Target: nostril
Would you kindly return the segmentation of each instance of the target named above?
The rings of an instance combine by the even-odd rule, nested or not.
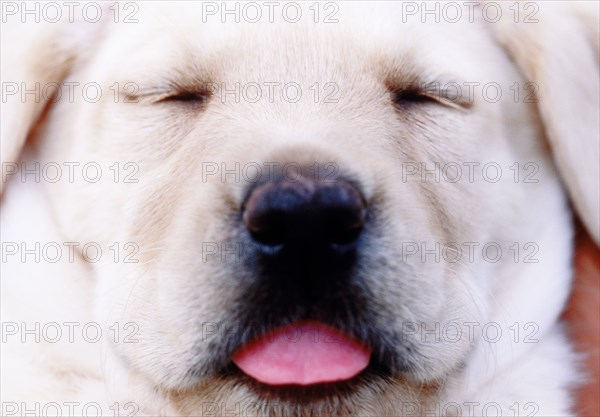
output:
[[[285,224],[290,211],[296,206],[303,201],[299,190],[294,190],[289,187],[282,187],[281,184],[273,183],[265,183],[252,190],[244,205],[243,214],[243,220],[246,227],[253,239],[259,243],[271,246],[281,245],[285,242],[287,232]]]
[[[317,215],[319,225],[322,229],[320,234],[326,243],[343,244],[347,244],[353,242],[359,237],[364,225],[366,214],[366,209],[362,196],[356,188],[351,184],[346,182],[342,182],[332,187],[323,187],[317,193],[315,205],[315,209],[321,211]]]
[[[263,211],[262,213],[253,212],[246,209],[243,216],[244,222],[252,238],[259,243],[270,246],[276,246],[281,245],[285,242],[286,238],[285,228],[280,226],[281,222],[276,219],[282,215],[279,213],[271,212],[267,214]]]
[[[298,243],[322,245],[344,245],[354,242],[359,236],[364,226],[366,214],[366,207],[361,192],[351,183],[342,179],[329,183],[302,178],[291,181],[285,180],[258,185],[250,193],[243,207],[243,221],[252,238],[257,242],[266,245],[273,246]]]

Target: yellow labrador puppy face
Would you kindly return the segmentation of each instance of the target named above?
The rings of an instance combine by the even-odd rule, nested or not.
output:
[[[298,5],[303,17],[294,23],[275,9],[272,21],[227,18],[202,3],[144,4],[137,13],[138,24],[84,27],[67,42],[79,49],[63,82],[97,82],[104,93],[98,102],[59,100],[49,108],[34,154],[42,162],[93,161],[104,167],[121,164],[97,182],[47,184],[49,206],[66,240],[98,242],[103,248],[131,242],[131,261],[91,264],[94,318],[107,327],[114,323],[137,323],[136,344],[108,343],[107,351],[130,376],[171,397],[176,408],[192,414],[208,401],[251,402],[276,415],[271,399],[294,405],[299,416],[318,404],[327,405],[330,415],[389,412],[398,396],[415,402],[447,392],[450,382],[471,372],[473,357],[491,355],[487,322],[505,331],[515,322],[535,322],[541,335],[551,328],[568,293],[569,222],[567,204],[545,135],[536,84],[504,32],[507,22],[483,20],[481,7],[475,7],[473,21],[429,23],[408,15],[405,3],[339,3],[331,10],[320,7],[318,20],[310,3]],[[267,337],[273,345],[292,328],[323,338],[338,335],[325,350],[297,365],[279,364],[268,355]],[[512,341],[507,334],[497,343],[499,367],[508,359],[501,353]],[[115,181],[116,172],[137,182]],[[528,300],[534,290],[542,302]]]
[[[551,171],[532,131],[514,131],[533,117],[533,105],[515,102],[508,88],[514,83],[525,83],[502,51],[478,23],[459,25],[395,24],[396,4],[374,14],[368,7],[343,8],[339,24],[291,23],[281,20],[272,24],[201,23],[201,5],[172,10],[144,6],[140,25],[122,26],[106,37],[76,77],[97,80],[105,87],[118,80],[123,89],[117,101],[111,96],[94,105],[66,104],[55,111],[71,112],[71,125],[56,117],[62,128],[49,128],[61,137],[47,141],[65,160],[134,161],[139,167],[139,184],[115,187],[113,180],[58,192],[61,222],[69,236],[107,243],[115,239],[139,244],[138,264],[116,264],[97,272],[100,298],[97,308],[108,320],[140,322],[140,344],[116,346],[125,361],[163,387],[182,389],[223,374],[235,349],[269,329],[303,320],[318,320],[364,340],[373,350],[373,364],[425,384],[442,378],[462,365],[473,345],[465,336],[452,343],[420,344],[421,332],[407,332],[406,323],[469,323],[487,316],[490,278],[502,264],[485,263],[480,246],[469,261],[467,242],[494,242],[508,250],[516,231],[530,229],[537,216],[531,210],[514,211],[532,200],[560,206],[542,195],[541,186],[516,184],[508,168],[515,162],[533,161]],[[308,231],[302,244],[289,250],[254,239],[243,219],[245,200],[260,181],[251,181],[260,173],[265,179],[281,175],[293,183],[299,172],[311,180],[316,174],[338,184],[350,179],[361,197],[366,214],[360,235],[344,249],[331,249],[319,230]],[[469,83],[497,83],[505,89],[503,97],[493,104],[476,85],[470,98],[465,87]],[[446,262],[437,246],[453,242],[466,252],[457,263]],[[481,170],[490,161],[506,171],[495,184],[496,172]],[[308,219],[291,217],[272,227],[284,229],[288,220],[309,228]],[[460,175],[464,177],[455,183],[435,177]],[[436,164],[450,168],[432,175]],[[278,246],[292,237],[274,237]],[[449,247],[443,256],[458,259]],[[463,97],[450,90],[458,84]]]

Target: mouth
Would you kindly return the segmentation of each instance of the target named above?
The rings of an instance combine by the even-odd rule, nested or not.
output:
[[[369,392],[374,387],[379,387],[383,392],[391,381],[401,385],[406,382],[401,374],[394,373],[380,359],[377,345],[373,347],[337,327],[315,320],[302,320],[278,327],[239,346],[231,356],[228,374],[236,384],[243,384],[261,406],[298,407],[316,407],[320,411],[316,415],[342,415],[336,410],[344,404],[349,406],[360,392]]]
[[[198,371],[198,375],[229,375],[262,393],[308,393],[352,392],[362,383],[406,371],[409,365],[406,350],[410,348],[399,343],[399,336],[388,322],[392,314],[384,307],[373,302],[376,298],[368,282],[357,270],[365,241],[374,230],[373,216],[367,216],[365,199],[355,183],[343,179],[330,183],[304,178],[298,182],[284,179],[260,184],[250,190],[241,211],[241,217],[234,219],[237,232],[234,238],[248,249],[241,263],[231,266],[231,276],[240,277],[235,299],[223,310],[225,319],[203,347],[212,354],[211,365]]]
[[[309,386],[350,380],[358,375],[368,367],[371,359],[372,351],[367,345],[342,331],[319,322],[311,321],[304,321],[280,327],[238,348],[232,356],[232,361],[242,372],[260,383],[272,386],[292,385]]]

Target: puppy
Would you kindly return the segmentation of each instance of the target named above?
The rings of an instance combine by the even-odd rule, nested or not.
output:
[[[597,243],[599,238],[599,151],[598,4],[567,2],[500,4],[434,3],[443,17],[428,16],[415,2],[282,4],[272,10],[255,3],[235,3],[241,19],[223,12],[225,4],[188,2],[174,5],[146,3],[100,9],[99,17],[65,15],[57,22],[24,20],[11,8],[2,27],[2,159],[3,163],[2,378],[3,415],[48,414],[67,408],[104,415],[271,415],[276,416],[571,415],[571,389],[584,378],[559,318],[571,288],[572,214],[576,212]]]

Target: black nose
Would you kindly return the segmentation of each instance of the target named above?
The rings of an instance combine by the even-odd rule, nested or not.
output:
[[[243,212],[243,220],[252,238],[259,243],[271,246],[305,244],[305,245],[334,247],[353,243],[357,240],[364,226],[366,211],[364,199],[357,187],[349,181],[341,179],[323,180],[301,177],[294,179],[282,179],[257,185],[250,193],[245,202]]]

